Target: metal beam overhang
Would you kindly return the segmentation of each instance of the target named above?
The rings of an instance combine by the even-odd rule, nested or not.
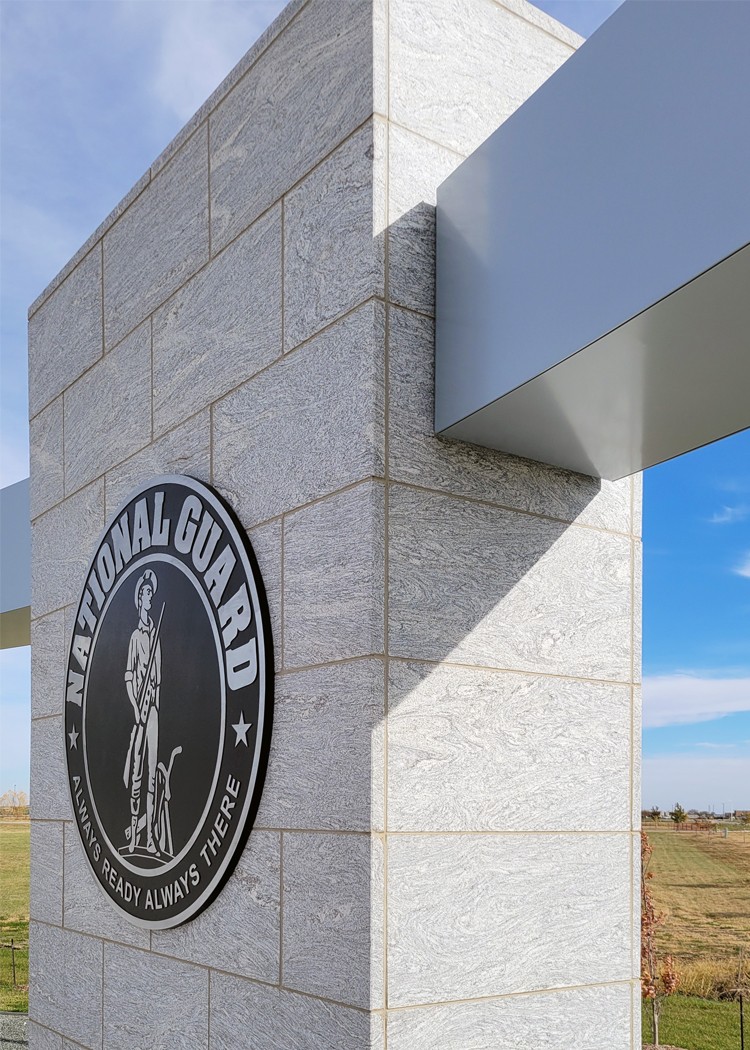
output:
[[[0,649],[30,645],[31,563],[31,534],[29,508],[29,478],[0,490]]]
[[[436,387],[436,430],[442,434],[600,477],[616,479],[750,426],[750,137],[747,133],[750,91],[745,54],[750,32],[750,5],[724,1],[656,3],[629,1],[438,189]]]

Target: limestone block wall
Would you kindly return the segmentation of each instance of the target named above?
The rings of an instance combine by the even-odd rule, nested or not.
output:
[[[502,1046],[624,1050],[637,1044],[638,615],[639,508],[637,484],[604,483],[475,447],[437,440],[432,429],[435,191],[438,184],[570,54],[578,39],[521,0],[294,0],[29,311],[33,547],[31,1047],[127,1048],[465,1050]],[[277,676],[273,746],[262,804],[248,846],[224,891],[197,921],[152,935],[115,916],[89,874],[71,817],[63,748],[63,664],[77,593],[100,529],[132,487],[157,473],[187,473],[211,483],[235,506],[256,550],[272,610]]]

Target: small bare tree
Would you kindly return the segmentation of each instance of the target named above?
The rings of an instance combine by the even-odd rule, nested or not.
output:
[[[649,883],[653,877],[653,873],[649,869],[650,861],[653,850],[646,833],[641,832],[641,985],[643,998],[651,1003],[653,1033],[655,1046],[659,1046],[659,1024],[663,998],[674,993],[679,985],[679,980],[673,955],[666,955],[660,958],[657,951],[656,936],[657,930],[665,925],[666,913],[656,911]]]
[[[24,815],[29,803],[28,797],[24,791],[19,791],[14,788],[7,791],[0,796],[0,810],[7,811],[12,818],[17,819]]]

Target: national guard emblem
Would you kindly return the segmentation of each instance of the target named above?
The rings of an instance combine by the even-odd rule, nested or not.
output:
[[[273,649],[265,592],[251,545],[233,513],[213,490],[188,476],[157,477],[131,494],[108,523],[89,567],[73,625],[65,687],[65,747],[73,811],[88,861],[101,888],[119,911],[136,924],[155,929],[171,928],[193,918],[215,897],[230,874],[251,829],[260,799],[270,741],[273,695]]]

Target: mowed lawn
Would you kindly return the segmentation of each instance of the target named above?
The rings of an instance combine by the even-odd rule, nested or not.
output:
[[[719,834],[651,830],[644,826],[653,850],[650,869],[654,876],[650,883],[657,910],[667,914],[666,924],[656,933],[660,954],[673,953],[684,992],[698,991],[701,996],[679,993],[664,1000],[661,1024],[661,1042],[693,1050],[740,1050],[739,1004],[725,997],[737,986],[739,954],[743,947],[747,957],[750,947],[750,832],[730,832],[728,839]],[[649,1005],[643,1004],[643,1042],[650,1042],[652,1031]],[[750,1047],[750,1002],[746,1006],[745,1042]]]
[[[30,858],[30,824],[26,821],[0,822],[0,946],[0,1001],[0,1010],[12,1010],[23,1011],[27,1009],[28,991],[29,866]],[[15,953],[16,961],[16,982],[20,987],[14,988],[12,981],[11,951],[4,946],[11,943],[11,939],[24,946],[23,950]]]
[[[719,834],[655,831],[645,828],[653,849],[651,868],[654,874],[651,886],[657,909],[668,914],[666,925],[657,936],[662,953],[670,952],[683,961],[707,958],[737,958],[741,949],[750,950],[750,832],[731,832],[726,840]]]
[[[660,1023],[660,1044],[682,1047],[686,1050],[739,1050],[740,1040],[739,1007],[736,1002],[716,1002],[692,996],[675,995],[665,1000]],[[647,1007],[643,1012],[642,1034],[644,1043],[652,1042],[652,1031],[650,1011]],[[746,1045],[750,1039],[750,1017],[745,1026]]]

